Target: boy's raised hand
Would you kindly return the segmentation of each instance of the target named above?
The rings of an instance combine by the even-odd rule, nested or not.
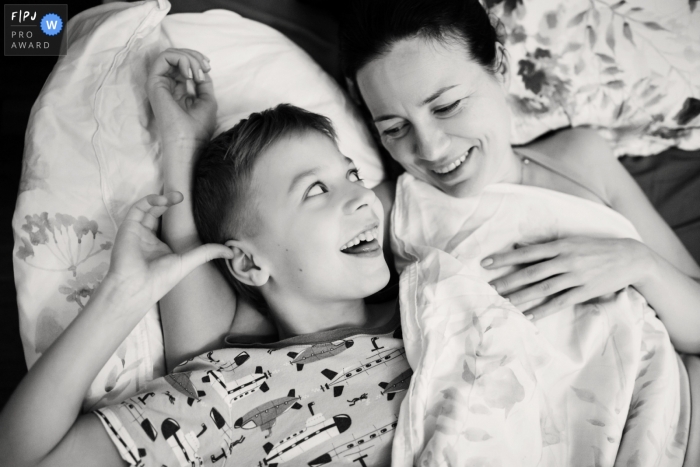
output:
[[[197,267],[215,258],[233,258],[231,250],[223,245],[209,244],[199,246],[181,255],[173,253],[170,248],[157,237],[155,232],[158,225],[158,219],[169,207],[182,201],[184,196],[178,192],[172,192],[165,195],[150,195],[137,201],[130,209],[117,233],[109,271],[105,279],[118,287],[137,307],[138,311],[144,311],[158,301],[180,281]]]
[[[215,128],[217,103],[215,99],[212,81],[208,73],[211,69],[208,58],[195,50],[170,48],[161,53],[152,64],[148,79],[148,96],[153,109],[163,142],[167,143],[190,143],[199,144],[208,142]]]

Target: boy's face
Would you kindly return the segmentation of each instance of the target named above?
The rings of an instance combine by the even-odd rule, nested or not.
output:
[[[294,134],[277,141],[260,155],[251,176],[251,206],[258,208],[259,222],[258,234],[251,240],[258,255],[263,261],[277,290],[317,302],[359,299],[368,296],[384,287],[389,279],[389,271],[381,247],[383,214],[381,204],[372,191],[365,188],[352,161],[341,154],[331,139],[313,130],[302,134]],[[359,240],[365,240],[352,247]]]

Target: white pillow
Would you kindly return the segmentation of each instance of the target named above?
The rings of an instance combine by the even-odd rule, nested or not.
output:
[[[384,177],[382,165],[370,134],[355,107],[332,78],[301,49],[276,30],[227,10],[211,10],[204,13],[178,14],[167,17],[163,23],[163,30],[173,47],[195,49],[205,54],[211,61],[212,69],[210,74],[213,79],[218,106],[216,134],[225,131],[253,112],[269,108],[281,103],[288,103],[330,117],[337,132],[341,152],[355,161],[368,187],[375,187]]]
[[[162,50],[160,24],[170,7],[166,1],[134,4],[112,3],[88,10],[71,19],[67,26],[69,48],[66,56],[59,59],[32,109],[25,138],[23,170],[13,223],[15,238],[14,271],[20,319],[20,329],[26,360],[29,368],[81,310],[106,273],[116,230],[128,206],[141,196],[160,190],[158,145],[152,130],[153,125],[145,89],[147,64]],[[163,371],[163,345],[158,314],[155,306],[109,360],[89,389],[84,404],[86,409],[111,403],[143,389],[144,383]]]
[[[383,178],[381,163],[366,128],[339,88],[304,52],[277,31],[227,11],[165,16],[170,6],[166,0],[133,3],[112,3],[92,8],[73,18],[67,26],[69,48],[65,57],[60,58],[33,107],[26,135],[23,171],[13,223],[15,235],[14,266],[22,338],[28,367],[33,364],[83,307],[107,271],[115,232],[130,204],[148,193],[161,192],[160,148],[145,86],[149,64],[164,49],[172,45],[200,50],[211,58],[219,111],[218,131],[223,131],[251,113],[285,101],[331,117],[339,135],[341,150],[355,161],[371,187]],[[86,409],[112,404],[143,390],[145,383],[164,373],[162,330],[155,306],[113,355],[92,384],[84,403]]]

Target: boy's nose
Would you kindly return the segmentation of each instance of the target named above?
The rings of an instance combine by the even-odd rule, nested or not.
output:
[[[348,201],[346,204],[346,212],[350,214],[365,206],[370,207],[375,200],[376,196],[373,191],[357,183],[353,183]]]

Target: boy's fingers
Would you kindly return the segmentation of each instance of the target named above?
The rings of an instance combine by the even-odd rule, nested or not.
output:
[[[158,226],[158,219],[173,205],[180,203],[184,197],[180,192],[174,191],[158,197],[154,204],[152,203],[151,207],[144,215],[141,222],[144,226],[155,232]]]
[[[125,216],[125,220],[138,222],[142,222],[147,215],[156,218],[160,216],[169,207],[182,201],[184,197],[180,192],[175,191],[163,195],[151,194],[140,199],[134,203]]]
[[[209,58],[200,52],[192,49],[179,49],[185,52],[194,57],[199,63],[206,73],[211,69],[210,62]]]
[[[181,76],[185,79],[192,79],[197,83],[201,83],[205,81],[205,77],[211,68],[208,58],[199,52],[189,49],[177,49],[171,48],[163,52],[159,58],[154,63],[151,73],[158,76],[166,76],[171,70],[172,67],[177,68]]]
[[[163,196],[168,200],[169,206],[175,205],[178,204],[183,201],[184,197],[184,196],[181,192],[177,191],[174,191],[166,193]]]
[[[163,208],[152,208],[149,212],[145,213],[140,222],[145,227],[153,232],[157,231],[158,223],[158,218],[162,213],[155,210],[157,209],[166,210]]]
[[[205,72],[209,72],[209,66],[204,60],[204,56],[200,53],[196,51],[189,49],[178,49],[179,52],[187,56],[189,60],[189,65],[193,75],[188,78],[193,79],[196,84],[201,83],[205,81]]]
[[[233,253],[230,248],[219,244],[204,244],[182,255],[182,265],[183,277],[187,275],[201,265],[214,259],[220,258],[233,259]]]
[[[196,84],[196,91],[198,97],[207,101],[215,101],[214,89],[213,82],[208,74],[204,74],[205,79],[201,82]]]
[[[162,53],[165,62],[171,67],[177,68],[181,76],[186,79],[194,79],[194,74],[191,62],[193,59],[187,54],[175,49],[170,49]]]
[[[163,205],[168,202],[166,197],[159,195],[151,194],[153,195],[148,195],[140,199],[134,203],[125,216],[125,220],[128,220],[137,222],[141,222],[145,214],[148,213],[153,206]]]

